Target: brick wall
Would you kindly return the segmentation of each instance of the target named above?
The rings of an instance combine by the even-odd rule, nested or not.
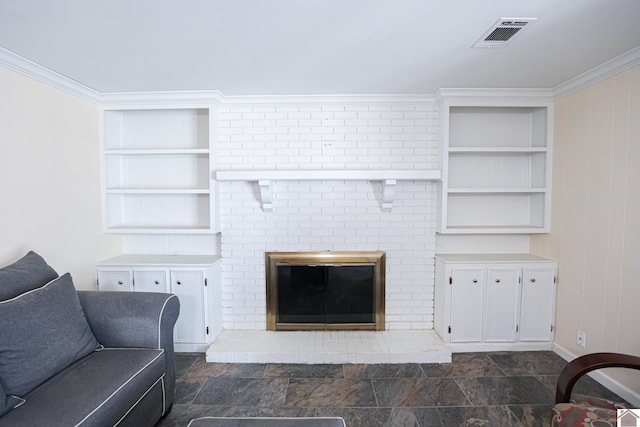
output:
[[[221,252],[223,259],[223,320],[225,329],[264,329],[266,321],[264,251],[382,250],[387,253],[386,327],[390,329],[416,329],[433,328],[433,303],[436,206],[436,183],[423,181],[397,181],[392,212],[384,212],[380,209],[382,193],[381,182],[328,180],[324,181],[282,181],[273,183],[274,212],[262,212],[257,182],[224,182],[220,184]],[[219,119],[219,170],[437,169],[437,110],[434,104],[400,105],[301,105],[273,106],[243,104],[221,107]]]

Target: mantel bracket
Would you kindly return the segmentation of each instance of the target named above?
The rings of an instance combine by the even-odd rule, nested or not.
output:
[[[258,180],[258,184],[260,189],[262,208],[264,212],[273,212],[274,208],[272,196],[273,193],[272,188],[272,180]]]
[[[389,179],[382,181],[382,199],[381,210],[384,212],[391,212],[393,204],[395,189],[397,181],[394,179]]]

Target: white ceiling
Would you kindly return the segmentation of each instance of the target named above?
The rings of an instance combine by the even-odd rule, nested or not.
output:
[[[0,0],[0,47],[102,93],[129,92],[219,90],[226,95],[387,94],[432,94],[439,88],[553,88],[640,45],[640,0],[447,0],[105,0]],[[539,18],[532,26],[502,49],[474,49],[470,48],[500,17]]]

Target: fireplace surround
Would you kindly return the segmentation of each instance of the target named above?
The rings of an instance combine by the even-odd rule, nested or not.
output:
[[[380,331],[385,329],[385,270],[386,256],[384,252],[265,252],[267,312],[267,331],[289,330],[375,330]]]

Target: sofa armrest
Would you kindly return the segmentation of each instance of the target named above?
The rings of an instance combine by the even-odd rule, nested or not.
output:
[[[174,327],[181,309],[178,297],[172,294],[139,292],[116,292],[78,291],[79,298],[88,322],[99,343],[106,347],[135,348],[155,348],[164,350],[166,368],[165,383],[167,400],[165,410],[169,408],[173,401],[175,386],[175,362],[173,337]]]

